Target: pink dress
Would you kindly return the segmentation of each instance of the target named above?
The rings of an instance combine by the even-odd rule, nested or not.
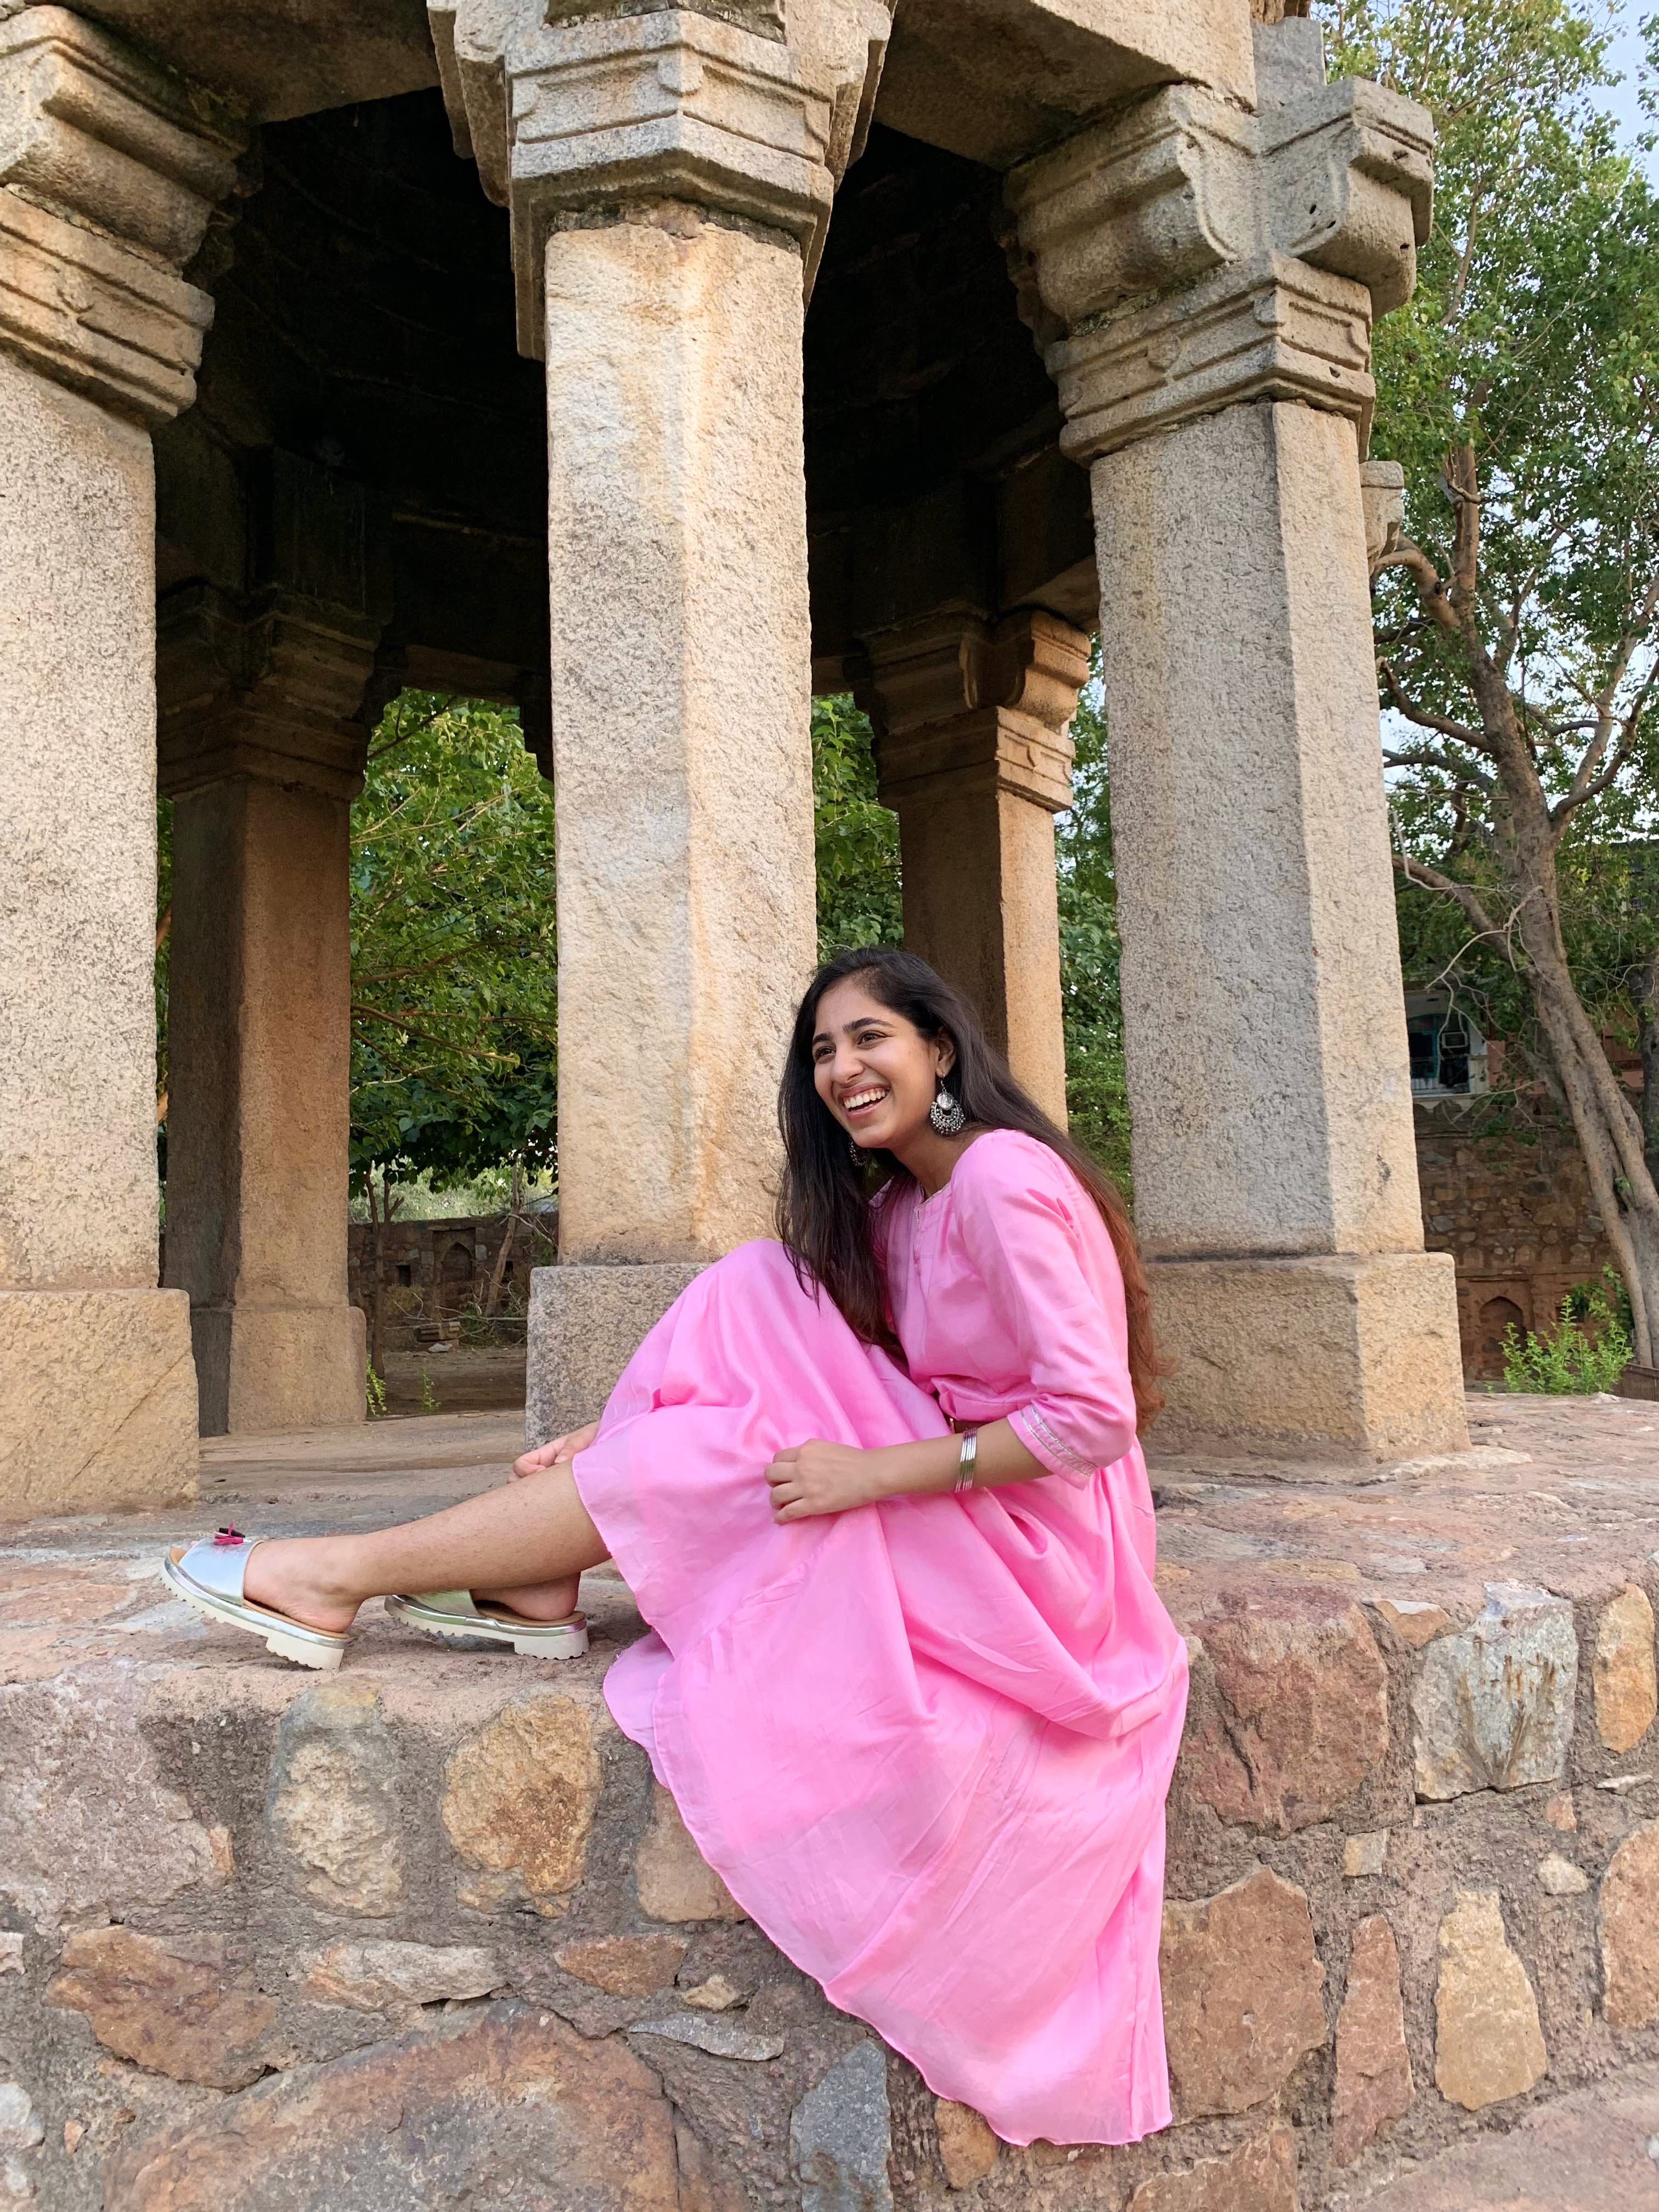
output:
[[[1185,1712],[1186,1652],[1153,1587],[1154,1522],[1127,1375],[1122,1283],[1109,1236],[1088,1195],[1054,1153],[1018,1132],[995,1131],[973,1143],[932,1200],[906,1184],[877,1213],[893,1315],[909,1371],[857,1339],[829,1299],[802,1291],[781,1246],[750,1243],[702,1273],[642,1343],[607,1405],[596,1443],[573,1462],[576,1486],[653,1631],[617,1659],[605,1688],[620,1728],[645,1747],[705,1856],[759,1927],[844,2010],[866,2021],[916,2066],[936,2094],[975,2106],[1007,2142],[1127,2142],[1167,2124],[1170,2115],[1158,1977],[1165,1798]],[[775,1525],[763,1470],[779,1449],[816,1437],[868,1448],[945,1434],[948,1415],[973,1425],[1010,1417],[1047,1475],[994,1490],[896,1498],[836,1515]]]

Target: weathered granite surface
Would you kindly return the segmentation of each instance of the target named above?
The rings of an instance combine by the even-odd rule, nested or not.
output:
[[[64,2212],[175,2212],[232,2199],[255,2212],[511,2204],[560,2212],[707,2212],[885,2205],[905,2212],[1293,2212],[1373,2200],[1405,2212],[1512,2203],[1518,2176],[1555,2212],[1645,2203],[1659,2032],[1659,1766],[1641,1644],[1659,1577],[1659,1412],[1638,1403],[1474,1398],[1473,1452],[1364,1470],[1264,1457],[1154,1457],[1164,1592],[1194,1652],[1193,1717],[1171,1805],[1165,1999],[1180,2119],[1133,2149],[1002,2145],[791,1968],[707,1869],[599,1694],[607,1661],[639,1626],[625,1589],[604,1571],[586,1580],[594,1648],[586,1661],[548,1667],[422,1644],[374,1610],[338,1677],[307,1676],[161,1599],[154,1559],[195,1517],[99,1516],[13,1527],[0,1577],[0,2191]],[[293,1531],[412,1515],[496,1480],[517,1439],[512,1416],[461,1416],[204,1446],[200,1517]],[[1507,1671],[1489,1662],[1514,1622],[1526,1631]]]

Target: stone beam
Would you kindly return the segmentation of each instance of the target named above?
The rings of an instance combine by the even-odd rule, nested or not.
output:
[[[180,276],[233,179],[237,134],[222,106],[64,9],[37,7],[0,21],[0,665],[5,672],[6,801],[0,811],[0,1109],[9,1136],[0,1174],[0,1511],[83,1509],[188,1495],[196,1476],[196,1395],[185,1297],[157,1288],[154,964],[155,916],[153,467],[149,428],[188,404],[211,301]]]
[[[1370,84],[1324,84],[1316,25],[1297,20],[1256,30],[1258,114],[1250,117],[1192,86],[1162,90],[1013,173],[1024,309],[1046,345],[1066,418],[1063,447],[1091,471],[1123,956],[1122,988],[1138,1226],[1152,1261],[1164,1335],[1182,1364],[1170,1387],[1173,1427],[1331,1440],[1372,1451],[1444,1447],[1465,1437],[1452,1274],[1443,1256],[1424,1255],[1373,673],[1360,465],[1371,410],[1370,319],[1407,297],[1429,215],[1431,126],[1421,109]]]
[[[905,942],[967,994],[1021,1085],[1064,1127],[1066,1103],[1053,815],[1070,805],[1071,720],[1090,665],[1088,636],[1043,611],[1023,610],[995,625],[946,614],[866,639],[869,674],[854,690],[874,726],[879,798],[898,813],[901,829]]]
[[[1247,110],[1255,97],[1249,16],[1243,0],[906,0],[898,15],[878,105],[878,119],[898,131],[1000,170],[1066,137],[1108,106],[1161,84],[1184,80],[1206,88],[1220,100]]]

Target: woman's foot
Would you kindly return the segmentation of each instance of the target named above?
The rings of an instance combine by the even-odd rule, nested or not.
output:
[[[580,1576],[574,1575],[550,1582],[507,1589],[475,1589],[470,1594],[479,1607],[499,1607],[532,1621],[550,1622],[563,1620],[576,1609]]]
[[[248,1601],[311,1627],[341,1634],[349,1629],[362,1600],[344,1578],[339,1538],[259,1540],[248,1553],[242,1589]]]

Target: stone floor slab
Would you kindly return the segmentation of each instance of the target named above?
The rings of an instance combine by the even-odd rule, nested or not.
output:
[[[1659,2064],[1632,2068],[1603,2083],[1558,2099],[1528,2114],[1510,2133],[1453,2148],[1372,2195],[1328,2200],[1332,2207],[1364,2203],[1364,2212],[1659,2212]]]

